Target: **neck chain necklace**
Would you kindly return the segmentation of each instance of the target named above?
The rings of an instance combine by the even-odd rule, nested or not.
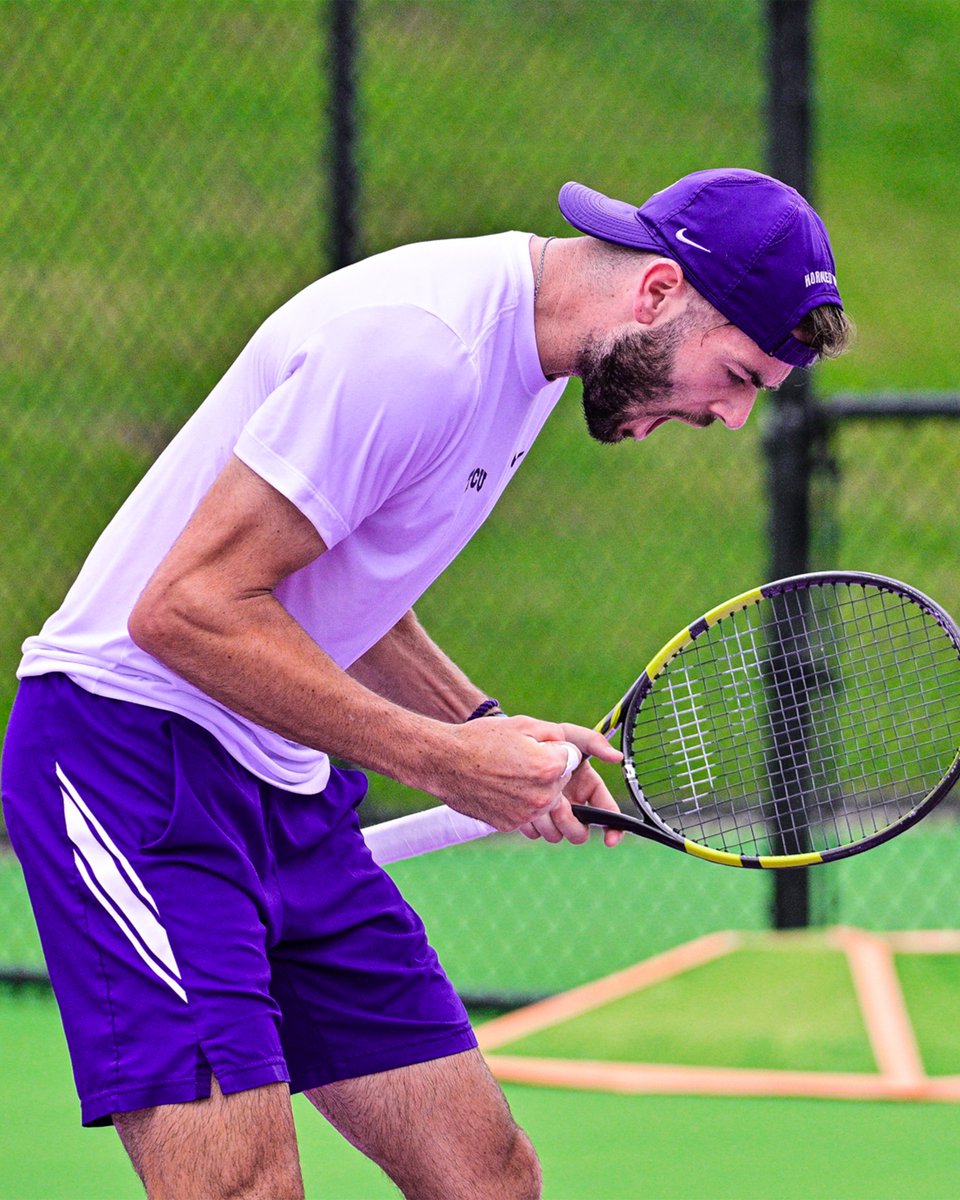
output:
[[[540,291],[544,267],[546,250],[548,246],[555,239],[552,235],[544,240],[540,255],[538,270],[535,282],[534,295],[534,305],[536,302]]]

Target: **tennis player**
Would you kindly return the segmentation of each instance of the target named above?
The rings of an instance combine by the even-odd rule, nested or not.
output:
[[[599,441],[643,440],[665,421],[743,426],[760,388],[776,388],[792,370],[841,351],[848,336],[828,236],[818,216],[794,190],[755,172],[721,169],[690,175],[636,207],[571,183],[559,193],[562,214],[583,236],[554,240],[518,232],[400,247],[313,283],[269,318],[128,499],[95,546],[60,608],[26,644],[4,753],[3,783],[8,829],[22,862],[72,1057],[84,1125],[114,1124],[150,1197],[300,1197],[303,1192],[289,1094],[300,1091],[410,1197],[530,1197],[540,1194],[538,1159],[480,1058],[467,1017],[411,909],[366,851],[356,814],[367,780],[330,757],[384,773],[491,824],[551,841],[586,839],[570,802],[617,807],[589,763],[567,778],[565,741],[602,761],[619,758],[601,736],[576,725],[500,713],[498,705],[441,652],[417,622],[411,606],[477,531],[529,451],[572,374],[581,377],[587,429]]]

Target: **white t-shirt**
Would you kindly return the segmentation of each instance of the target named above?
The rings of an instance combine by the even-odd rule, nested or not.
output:
[[[342,667],[347,667],[392,628],[459,552],[488,515],[559,399],[566,380],[548,382],[542,373],[534,337],[530,234],[515,233],[406,246],[367,260],[309,285],[266,320],[213,391],[154,464],[98,540],[61,607],[25,645],[20,677],[60,670],[93,693],[178,712],[211,731],[232,755],[259,777],[296,793],[323,789],[330,773],[326,755],[290,741],[228,710],[136,646],[127,634],[127,619],[143,588],[232,453],[290,500],[311,521],[329,549],[318,560],[284,580],[275,596],[317,643]]]

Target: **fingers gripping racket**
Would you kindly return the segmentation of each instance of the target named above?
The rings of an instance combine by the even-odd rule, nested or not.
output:
[[[918,822],[948,793],[960,774],[960,630],[948,614],[925,595],[898,581],[864,573],[831,572],[790,577],[742,594],[710,610],[670,640],[596,729],[609,737],[620,730],[624,777],[637,812],[631,816],[574,804],[574,812],[583,823],[623,830],[719,864],[759,868],[800,867],[844,858],[879,845]],[[363,831],[377,862],[385,863],[490,834],[493,827],[442,806]]]

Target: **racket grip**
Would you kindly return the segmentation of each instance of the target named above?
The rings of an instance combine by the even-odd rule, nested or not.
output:
[[[577,747],[571,743],[564,743],[567,755],[567,763],[563,774],[560,778],[564,779],[568,778],[583,760],[583,756]]]
[[[466,816],[446,806],[442,805],[368,827],[363,830],[364,839],[376,863],[382,866],[450,846],[472,841],[497,832],[494,827],[477,819]]]
[[[363,829],[363,837],[376,863],[381,866],[488,836],[497,831],[495,827],[477,819],[466,816],[444,805],[431,808]],[[583,760],[579,749],[570,743],[564,743],[567,755],[567,763],[561,779],[567,779]]]

